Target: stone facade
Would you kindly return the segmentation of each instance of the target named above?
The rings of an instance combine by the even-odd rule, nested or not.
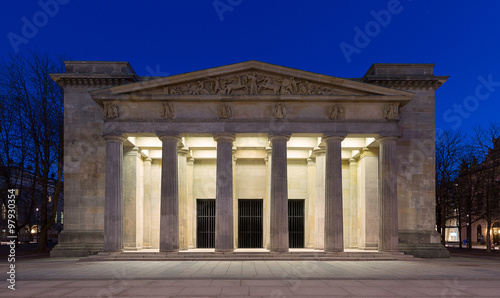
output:
[[[419,256],[434,257],[447,255],[435,230],[434,157],[434,92],[448,77],[433,76],[433,64],[374,64],[362,78],[344,79],[253,61],[167,77],[139,78],[127,62],[104,62],[66,61],[66,73],[51,75],[65,89],[65,230],[60,234],[59,243],[51,252],[51,256],[82,256],[100,251],[139,250],[145,248],[173,251],[198,247],[197,226],[200,220],[196,205],[202,200],[215,199],[215,251],[230,251],[238,247],[242,224],[239,206],[244,199],[261,202],[262,246],[274,251],[287,251],[289,246],[289,225],[288,200],[302,200],[303,236],[301,247],[338,251],[351,248],[391,251],[401,250]]]

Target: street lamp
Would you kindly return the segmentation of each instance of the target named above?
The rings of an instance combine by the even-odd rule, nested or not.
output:
[[[39,209],[37,206],[36,211],[36,239],[37,239],[36,243],[38,244],[39,240],[39,222],[38,213]]]

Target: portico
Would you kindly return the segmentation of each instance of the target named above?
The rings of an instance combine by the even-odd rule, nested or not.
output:
[[[67,62],[67,73],[53,75],[54,80],[65,86],[67,101],[79,99],[101,113],[101,126],[96,129],[97,141],[67,136],[107,150],[97,159],[105,165],[105,179],[96,183],[96,187],[105,189],[103,197],[97,201],[104,207],[90,226],[104,237],[100,250],[111,252],[152,248],[165,252],[201,247],[212,247],[218,252],[229,252],[237,248],[266,248],[273,252],[287,252],[290,247],[312,248],[332,252],[342,252],[346,248],[387,251],[428,251],[439,254],[438,239],[433,229],[432,188],[427,192],[405,180],[412,176],[419,181],[433,181],[433,152],[422,152],[424,172],[413,168],[402,174],[402,166],[410,160],[420,138],[433,135],[433,111],[426,108],[436,89],[446,78],[433,76],[431,65],[374,65],[362,79],[341,79],[254,61],[250,61],[196,72],[146,80],[137,77],[128,64],[108,64],[104,62]],[[110,72],[105,88],[96,88],[101,79],[78,70],[93,63],[95,71]],[[74,198],[65,196],[74,213],[89,214],[90,210],[71,203],[79,195],[75,193]],[[82,166],[66,178],[70,185],[81,179]],[[81,223],[75,222],[64,233],[82,233]],[[417,192],[428,207],[413,204],[413,192]],[[63,240],[57,249],[69,251],[75,248]],[[416,119],[429,122],[425,128],[414,126]],[[399,89],[382,86],[388,82],[397,82]],[[422,211],[427,217],[420,222],[414,217]],[[75,77],[81,77],[82,87],[75,86]],[[77,114],[82,112],[70,106],[66,111]],[[69,120],[68,132],[77,128]],[[99,225],[99,217],[104,219],[104,225]]]

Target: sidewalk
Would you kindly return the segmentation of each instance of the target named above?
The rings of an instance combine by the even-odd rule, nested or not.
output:
[[[499,296],[500,290],[500,260],[462,257],[454,257],[447,259],[433,259],[409,261],[231,261],[220,261],[112,262],[80,262],[74,258],[54,259],[35,259],[16,262],[16,292],[7,289],[6,273],[0,284],[0,297],[142,297],[158,296],[167,297],[207,297],[230,296],[279,297],[296,296],[305,297],[330,296],[433,297]],[[1,267],[7,269],[9,264],[2,260]]]

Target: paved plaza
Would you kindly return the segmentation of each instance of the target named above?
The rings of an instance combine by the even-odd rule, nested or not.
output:
[[[0,297],[146,297],[150,296],[173,297],[208,297],[231,296],[280,297],[296,296],[301,297],[332,296],[401,297],[474,297],[489,296],[498,297],[500,292],[500,261],[496,258],[483,258],[454,257],[446,259],[417,259],[410,261],[201,261],[174,261],[152,262],[131,261],[115,262],[81,262],[74,258],[51,258],[27,260],[17,262],[16,291],[8,290],[5,277],[0,284],[2,288]],[[7,263],[3,260],[2,268],[7,269]]]

